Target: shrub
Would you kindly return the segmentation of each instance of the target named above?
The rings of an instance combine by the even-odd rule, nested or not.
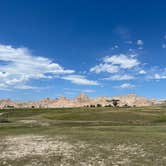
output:
[[[10,121],[9,120],[4,118],[0,118],[0,123],[10,123]]]
[[[113,107],[110,103],[109,105],[105,105],[105,107]]]
[[[102,107],[102,105],[101,104],[97,104],[97,107]]]

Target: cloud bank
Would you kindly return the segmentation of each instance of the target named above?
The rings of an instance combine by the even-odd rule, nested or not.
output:
[[[45,57],[32,55],[32,53],[26,48],[16,48],[9,45],[0,45],[0,89],[14,89],[12,88],[21,89],[34,89],[38,87],[31,86],[26,83],[31,80],[49,79],[54,78],[61,78],[65,80],[67,80],[73,83],[81,85],[97,85],[99,84],[95,81],[89,80],[84,76],[76,75],[71,75],[76,71],[72,70],[66,69],[59,64],[50,59]]]
[[[116,73],[120,71],[122,69],[131,69],[139,65],[140,63],[136,57],[136,55],[134,54],[124,55],[126,54],[119,54],[117,55],[107,56],[103,58],[101,63],[95,66],[90,69],[90,72],[100,73],[103,72],[112,73]]]

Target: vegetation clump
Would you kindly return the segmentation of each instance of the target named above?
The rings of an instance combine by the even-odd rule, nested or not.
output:
[[[4,118],[0,118],[0,123],[10,123],[10,121],[8,119]]]

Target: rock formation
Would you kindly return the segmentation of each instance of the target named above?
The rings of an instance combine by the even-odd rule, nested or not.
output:
[[[122,107],[123,106],[144,106],[159,105],[166,104],[166,101],[164,100],[151,100],[144,97],[137,96],[136,94],[129,94],[124,96],[104,97],[90,98],[83,93],[82,93],[73,99],[69,99],[65,97],[62,97],[54,99],[46,98],[39,101],[19,102],[13,101],[9,99],[6,99],[0,100],[0,109],[7,108],[53,108],[72,107],[97,106],[113,106],[112,100],[118,100],[118,106]]]
[[[119,101],[119,106],[126,106],[124,105],[129,106],[150,106],[154,103],[152,101],[144,97],[137,96],[136,94],[129,94],[125,96],[121,96],[113,97],[114,99],[118,99]]]

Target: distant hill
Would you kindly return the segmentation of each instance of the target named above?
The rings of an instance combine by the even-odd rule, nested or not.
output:
[[[0,107],[1,109],[6,108],[53,108],[72,107],[94,107],[99,106],[97,107],[104,106],[115,106],[115,101],[116,103],[117,101],[116,106],[122,107],[123,106],[128,107],[126,106],[134,107],[143,106],[162,105],[166,104],[166,100],[159,100],[151,99],[151,100],[141,96],[137,96],[136,94],[130,94],[122,96],[104,97],[89,98],[86,94],[82,93],[81,94],[76,97],[77,98],[69,99],[65,97],[62,97],[54,99],[47,98],[37,101],[25,102],[17,101],[13,101],[9,99],[6,99],[0,100]]]

